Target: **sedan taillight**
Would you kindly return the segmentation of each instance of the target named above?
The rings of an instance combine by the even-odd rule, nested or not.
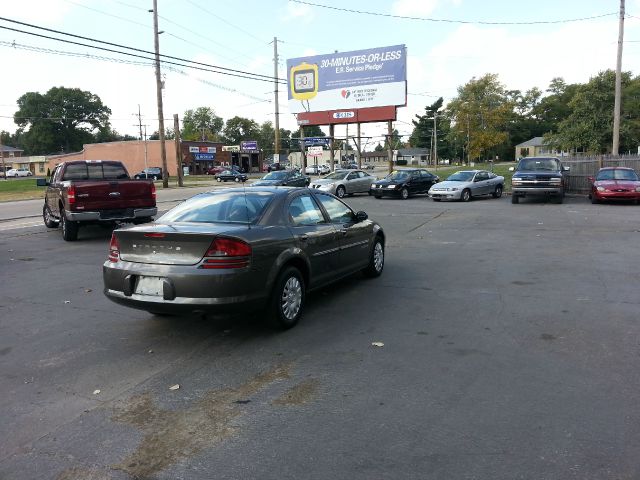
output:
[[[203,263],[198,267],[205,269],[215,269],[244,268],[249,266],[252,250],[250,245],[242,240],[237,239],[218,237],[211,244],[204,256]]]
[[[112,235],[109,247],[109,255],[108,257],[109,261],[114,263],[119,261],[120,248],[119,243],[115,234],[116,233],[112,233]]]

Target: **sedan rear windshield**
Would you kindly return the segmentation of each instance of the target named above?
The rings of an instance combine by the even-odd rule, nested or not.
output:
[[[288,172],[284,171],[277,171],[269,173],[264,177],[262,178],[265,180],[280,180],[286,178],[288,174]]]
[[[270,192],[236,192],[205,193],[194,196],[165,213],[157,222],[165,224],[176,222],[219,223],[240,223],[245,224],[254,222],[261,216],[274,194]]]
[[[631,170],[623,169],[610,169],[600,171],[597,175],[596,180],[600,181],[605,180],[619,180],[638,181],[638,176],[635,171]]]

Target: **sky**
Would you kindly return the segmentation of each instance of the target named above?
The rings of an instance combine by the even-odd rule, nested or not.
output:
[[[403,44],[407,47],[407,106],[399,108],[394,128],[407,137],[412,130],[411,120],[441,96],[447,103],[467,81],[493,72],[506,88],[524,91],[536,86],[544,92],[553,78],[562,77],[568,83],[583,83],[603,69],[616,69],[619,0],[350,0],[311,0],[306,4],[291,0],[158,0],[161,54],[241,71],[273,77],[273,39],[278,37],[278,77],[286,79],[286,59]],[[13,115],[17,110],[16,99],[28,92],[46,93],[52,87],[78,88],[95,94],[112,110],[111,125],[118,133],[139,136],[138,108],[149,134],[159,128],[154,67],[145,52],[138,58],[18,32],[9,28],[95,45],[88,41],[35,28],[40,27],[153,52],[153,0],[0,0],[0,70],[0,130],[16,131]],[[180,67],[162,66],[165,123],[172,128],[174,113],[181,117],[188,108],[209,107],[225,120],[237,115],[261,122],[275,120],[274,83]],[[623,70],[640,75],[640,0],[626,0]],[[365,150],[372,150],[386,132],[386,124],[363,124]],[[286,86],[280,86],[280,127],[295,130],[297,121],[287,106]],[[338,126],[335,136],[345,136],[345,126]],[[15,24],[16,20],[33,26]]]

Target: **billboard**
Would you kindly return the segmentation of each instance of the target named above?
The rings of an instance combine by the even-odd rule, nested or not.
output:
[[[365,108],[406,105],[406,49],[404,45],[398,45],[372,49],[287,59],[288,98],[290,111],[294,113]]]
[[[297,114],[297,123],[302,126],[311,125],[323,125],[353,123],[363,123],[396,120],[397,107],[393,106],[380,107],[362,108],[347,110],[334,110],[318,112],[304,112]]]

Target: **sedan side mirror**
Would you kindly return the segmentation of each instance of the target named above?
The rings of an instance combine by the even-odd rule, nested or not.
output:
[[[356,219],[359,223],[368,219],[368,216],[366,212],[362,211],[358,211],[356,214]]]
[[[591,176],[587,177],[587,179],[589,183],[593,183],[595,182],[595,178]]]

